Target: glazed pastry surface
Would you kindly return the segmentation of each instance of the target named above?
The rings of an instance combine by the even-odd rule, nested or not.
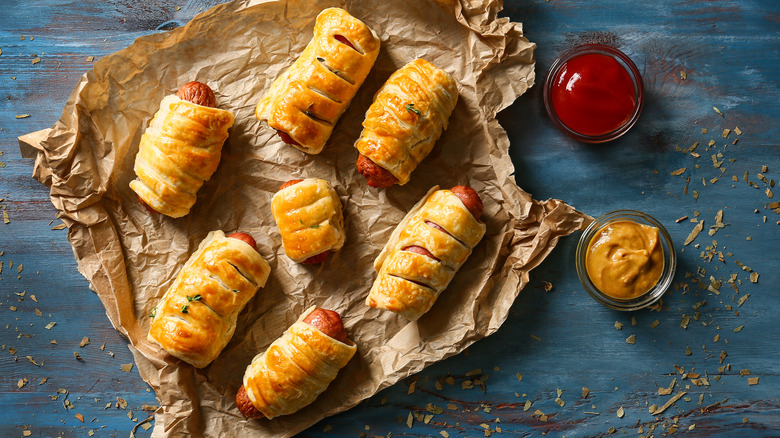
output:
[[[448,190],[439,190],[435,186],[406,216],[396,228],[373,265],[378,274],[366,300],[367,306],[393,311],[412,321],[417,320],[432,307],[440,293],[445,289],[459,269],[485,234],[486,226],[475,218],[458,197]],[[421,247],[428,251],[432,257],[403,249],[410,247]],[[440,230],[430,224],[435,224],[447,232]]]
[[[196,200],[196,193],[205,181],[209,180],[216,170],[220,160],[222,147],[228,136],[228,129],[234,124],[234,116],[230,111],[203,106],[180,99],[174,94],[163,99],[157,112],[141,138],[139,148],[134,167],[137,178],[130,183],[131,189],[137,193],[141,200],[157,212],[176,218],[186,215]]]
[[[457,102],[458,96],[457,83],[449,74],[423,59],[416,59],[393,73],[376,95],[366,114],[361,135],[354,145],[360,153],[395,176],[399,185],[407,183],[413,170],[431,151],[434,145],[448,125],[448,120]]]
[[[267,121],[270,127],[291,137],[294,147],[311,154],[317,154],[321,152],[338,119],[345,110],[370,71],[379,52],[380,41],[375,32],[343,9],[329,8],[322,11],[317,18],[312,39],[298,59],[274,81],[256,108],[256,115],[258,119]]]
[[[187,261],[174,282],[151,312],[152,319],[148,339],[160,345],[170,354],[199,368],[205,367],[216,358],[231,338],[235,330],[237,316],[247,303],[266,282],[270,272],[270,266],[254,248],[242,240],[226,237],[222,231],[211,231]]]
[[[313,402],[336,377],[340,369],[344,367],[356,352],[356,345],[348,340],[344,343],[334,339],[308,324],[302,321],[315,307],[311,307],[290,327],[262,353],[256,356],[246,370],[243,379],[243,384],[250,400],[257,410],[269,419],[293,413]]]
[[[297,262],[302,262],[311,257],[329,250],[338,250],[343,246],[344,240],[342,205],[337,193],[327,181],[315,178],[309,178],[278,191],[274,196],[271,203],[273,217],[279,228],[285,252],[291,259]]]

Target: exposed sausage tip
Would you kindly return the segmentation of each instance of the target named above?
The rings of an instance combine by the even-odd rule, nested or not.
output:
[[[242,385],[239,389],[236,395],[236,403],[237,407],[242,414],[247,417],[255,419],[263,417],[263,414],[258,411],[252,403],[248,396],[245,387]]]
[[[245,233],[233,233],[228,235],[225,237],[237,239],[243,241],[251,246],[256,252],[257,250],[257,245],[255,240],[249,235]]]
[[[299,183],[303,181],[302,179],[295,179],[288,181],[281,186],[280,187],[278,191],[280,191],[286,188]]]
[[[308,324],[330,337],[341,342],[346,343],[348,338],[341,319],[338,313],[334,311],[320,308],[316,308],[303,319],[303,322]]]
[[[356,164],[357,169],[367,180],[368,185],[375,188],[385,188],[390,187],[397,182],[397,178],[387,170],[378,165],[366,156],[359,154]]]
[[[458,197],[462,201],[464,205],[478,221],[480,219],[484,209],[481,199],[476,191],[470,187],[462,185],[458,185],[449,190]]]
[[[216,98],[211,88],[206,84],[196,81],[192,81],[185,84],[178,90],[177,95],[180,99],[194,103],[202,106],[211,107],[216,107]]]

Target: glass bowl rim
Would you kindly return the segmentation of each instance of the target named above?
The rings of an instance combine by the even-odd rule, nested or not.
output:
[[[580,283],[585,290],[594,300],[611,309],[623,311],[632,311],[645,308],[655,303],[664,295],[671,285],[676,271],[677,257],[673,242],[666,228],[657,220],[648,214],[638,210],[626,209],[621,209],[608,212],[595,219],[583,232],[577,244],[575,258],[575,264]],[[664,252],[664,269],[658,282],[649,290],[636,298],[625,300],[617,299],[603,293],[593,284],[588,275],[585,266],[585,260],[590,242],[595,235],[606,225],[617,222],[626,220],[655,227],[659,230],[660,241]]]
[[[543,89],[543,101],[549,117],[560,130],[570,137],[588,143],[602,143],[614,140],[620,137],[630,130],[638,120],[644,106],[644,87],[642,77],[636,65],[625,53],[614,47],[603,44],[583,44],[567,50],[556,59],[550,67],[546,76]],[[580,133],[565,125],[555,111],[552,101],[551,91],[554,83],[553,79],[558,73],[564,64],[575,57],[591,53],[596,53],[612,57],[624,68],[631,78],[634,85],[635,96],[637,103],[631,116],[625,123],[613,131],[595,136]]]

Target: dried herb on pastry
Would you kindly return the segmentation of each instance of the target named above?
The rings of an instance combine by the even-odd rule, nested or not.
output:
[[[285,252],[295,262],[313,264],[324,262],[330,252],[340,249],[343,245],[345,237],[343,226],[342,206],[337,193],[327,181],[315,178],[309,178],[304,180],[291,180],[283,185],[272,199],[272,214],[279,228]]]
[[[230,340],[235,330],[237,317],[246,304],[266,282],[270,273],[270,266],[258,252],[254,239],[246,233],[234,233],[227,236],[220,230],[210,232],[200,244],[196,252],[191,255],[173,283],[150,313],[152,320],[147,340],[158,344],[170,354],[198,368],[205,367],[215,359]]]
[[[374,31],[341,8],[327,8],[317,16],[312,39],[297,60],[274,81],[256,108],[256,115],[259,120],[266,121],[271,128],[277,131],[283,141],[309,154],[319,154],[325,145],[338,119],[344,112],[371,69],[379,52],[380,40]]]
[[[371,187],[389,187],[395,184],[404,185],[409,181],[411,174],[422,160],[429,154],[448,124],[448,120],[458,100],[457,83],[449,74],[423,59],[416,59],[393,73],[376,95],[366,114],[361,135],[355,144],[359,154],[356,166]]]

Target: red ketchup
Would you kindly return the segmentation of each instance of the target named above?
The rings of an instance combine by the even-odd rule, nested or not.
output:
[[[576,133],[587,136],[601,136],[616,131],[631,119],[638,105],[635,86],[627,69],[611,56],[598,53],[584,53],[567,60],[558,70],[549,89],[552,106],[556,114],[562,123]]]

